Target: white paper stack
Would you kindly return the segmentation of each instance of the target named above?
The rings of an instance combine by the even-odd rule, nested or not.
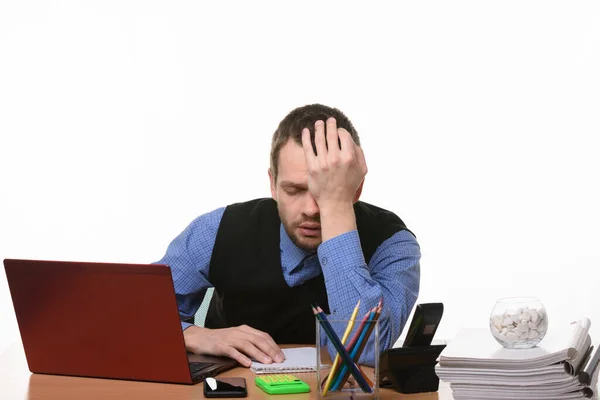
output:
[[[455,400],[502,400],[506,399],[541,400],[563,400],[596,398],[600,351],[592,345],[592,341],[589,335],[590,321],[586,317],[561,332],[549,332],[538,346],[528,349],[507,349],[502,347],[487,329],[464,329],[447,346],[440,355],[436,371],[440,379],[449,383]]]

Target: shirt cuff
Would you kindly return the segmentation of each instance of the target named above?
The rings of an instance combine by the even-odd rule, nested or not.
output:
[[[190,327],[191,326],[195,325],[187,322],[181,322],[182,330],[184,330]]]

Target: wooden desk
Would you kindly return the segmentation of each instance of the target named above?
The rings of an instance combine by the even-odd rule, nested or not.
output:
[[[159,399],[204,399],[202,384],[190,386],[186,385],[152,383],[104,379],[83,378],[34,374],[29,372],[21,343],[17,342],[10,347],[0,357],[0,398],[8,400],[27,400],[54,399],[58,400],[83,399],[91,400],[100,399],[140,399],[144,400]],[[269,396],[254,385],[254,374],[246,368],[237,368],[221,374],[221,376],[241,376],[246,378],[248,386],[248,399],[304,400],[317,399],[317,394],[314,390],[305,394]],[[450,388],[441,381],[439,392],[410,395],[403,395],[389,389],[381,389],[380,394],[380,399],[423,400],[453,400]],[[314,387],[315,383],[315,374],[297,374]]]

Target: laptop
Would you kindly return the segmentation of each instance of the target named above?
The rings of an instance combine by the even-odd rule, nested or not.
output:
[[[186,384],[194,384],[238,365],[233,359],[188,354],[185,347],[170,269],[167,265],[153,265],[4,259],[4,266],[29,369],[34,373]]]

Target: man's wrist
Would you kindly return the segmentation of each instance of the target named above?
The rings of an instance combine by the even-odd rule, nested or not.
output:
[[[200,353],[200,350],[197,345],[200,341],[195,339],[198,335],[202,335],[206,329],[206,328],[193,325],[184,329],[183,333],[185,345],[187,350],[193,353]]]
[[[353,203],[350,202],[327,203],[319,206],[319,210],[321,222],[321,229],[322,241],[325,241],[342,234],[357,229]]]

